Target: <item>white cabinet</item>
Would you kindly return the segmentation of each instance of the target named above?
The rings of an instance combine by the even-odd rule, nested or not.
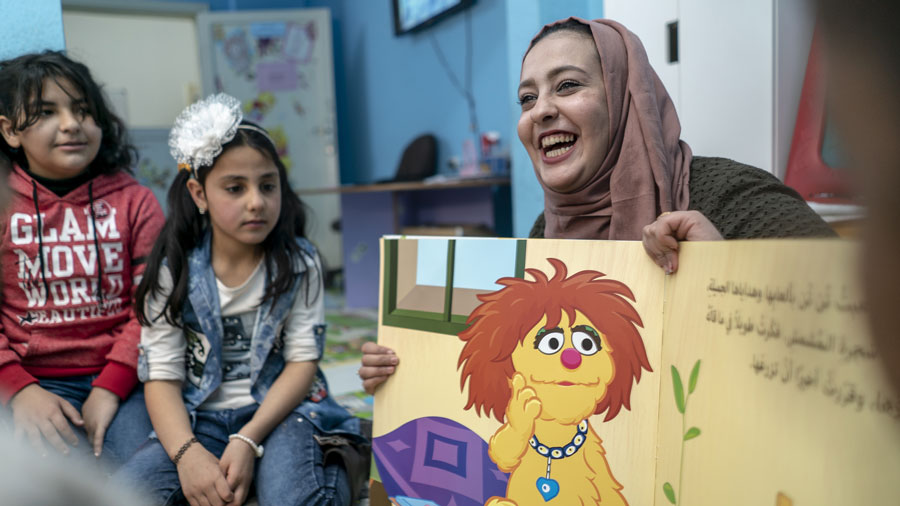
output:
[[[812,22],[801,0],[604,0],[604,17],[619,21],[638,35],[644,43],[650,61],[669,91],[681,119],[683,137],[697,155],[726,157],[761,168],[782,177],[787,159],[811,35]],[[667,24],[678,21],[678,63],[669,63],[669,41]]]

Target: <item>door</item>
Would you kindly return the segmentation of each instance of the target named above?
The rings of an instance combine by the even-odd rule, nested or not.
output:
[[[773,172],[773,102],[774,88],[773,65],[774,43],[772,0],[734,0],[726,2],[703,0],[679,0],[680,76],[680,114],[684,138],[691,146],[695,154],[705,156],[722,156]]]
[[[773,56],[774,50],[773,17],[773,0],[605,0],[604,16],[621,22],[642,39],[651,64],[659,75],[675,104],[682,127],[682,137],[691,147],[695,155],[727,157],[771,172],[773,168]],[[670,24],[677,21],[677,36],[670,33]],[[677,56],[677,62],[671,62],[672,56]]]
[[[288,169],[288,176],[294,191],[337,187],[339,183],[331,21],[328,9],[294,9],[288,10],[245,11],[228,13],[204,13],[197,17],[204,94],[223,92],[236,97],[243,103],[244,117],[261,125],[270,132],[280,156]],[[304,195],[303,200],[309,209],[307,233],[318,248],[327,270],[342,267],[340,235],[331,226],[341,216],[338,193]]]

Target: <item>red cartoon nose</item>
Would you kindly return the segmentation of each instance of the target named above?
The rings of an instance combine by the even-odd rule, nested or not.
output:
[[[583,358],[579,352],[572,348],[568,348],[562,352],[561,357],[562,364],[569,369],[575,369],[579,367]]]

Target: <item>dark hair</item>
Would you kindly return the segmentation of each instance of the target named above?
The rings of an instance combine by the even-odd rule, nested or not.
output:
[[[84,96],[90,115],[101,130],[102,137],[98,153],[89,166],[93,174],[109,174],[121,169],[129,172],[133,161],[137,159],[136,149],[131,145],[125,125],[109,108],[99,85],[95,82],[86,66],[71,59],[60,51],[46,51],[41,53],[26,54],[0,63],[0,114],[10,119],[14,130],[21,131],[40,120],[43,86],[45,79],[52,79],[64,89],[59,80],[66,80]],[[0,137],[0,150],[20,166],[27,167],[27,161],[23,150],[14,150]]]
[[[148,259],[147,266],[136,293],[135,309],[138,320],[142,325],[148,326],[162,315],[172,325],[181,326],[180,318],[187,298],[188,282],[188,258],[190,251],[198,246],[208,225],[205,216],[200,214],[188,191],[186,184],[192,174],[180,169],[167,193],[167,219]],[[289,186],[286,168],[278,155],[272,142],[261,131],[239,128],[234,138],[223,146],[223,150],[210,165],[196,168],[196,180],[203,186],[217,159],[232,148],[243,146],[253,148],[271,160],[278,169],[281,192],[281,211],[275,226],[261,245],[263,249],[267,273],[275,273],[274,279],[270,279],[261,302],[270,300],[274,302],[283,294],[290,290],[297,276],[292,262],[298,258],[311,260],[312,256],[301,248],[295,241],[295,237],[306,237],[305,232],[307,213],[305,206]],[[168,295],[161,315],[151,315],[146,313],[145,303],[148,296],[162,293],[159,280],[161,266],[165,260],[173,282],[172,290]],[[309,300],[309,276],[304,278],[307,299]],[[261,128],[245,119],[241,124]]]
[[[527,55],[530,50],[539,42],[549,35],[563,31],[575,32],[588,37],[593,38],[593,34],[590,26],[573,18],[570,18],[562,22],[560,22],[544,28],[531,42],[525,54]]]
[[[11,169],[11,163],[5,154],[0,150],[0,175],[5,177]]]

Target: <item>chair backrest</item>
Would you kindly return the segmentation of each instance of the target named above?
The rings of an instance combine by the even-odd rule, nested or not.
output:
[[[437,170],[437,145],[436,138],[431,134],[424,134],[413,140],[405,149],[397,169],[394,181],[419,181],[435,174]]]

